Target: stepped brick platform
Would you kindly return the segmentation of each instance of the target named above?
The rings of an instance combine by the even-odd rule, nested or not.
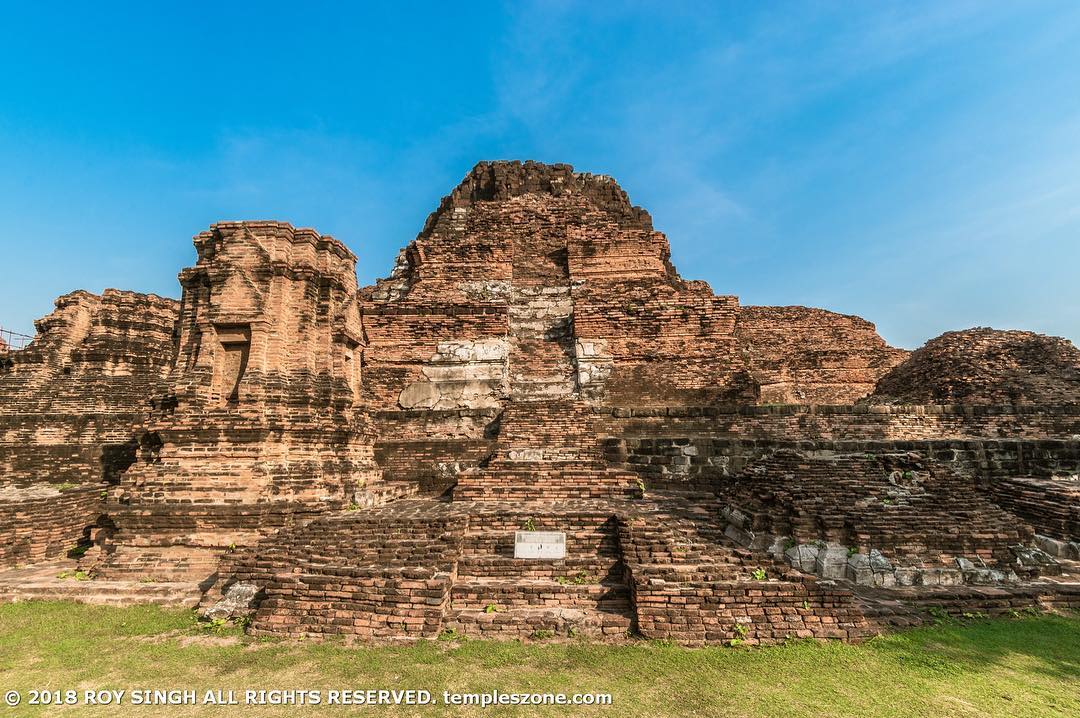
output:
[[[571,402],[549,402],[539,406],[529,403],[510,403],[498,419],[498,436],[492,455],[483,467],[461,472],[454,493],[455,500],[504,500],[632,498],[641,494],[637,476],[630,472],[616,469],[603,462],[601,448],[591,429],[592,412],[585,404]]]
[[[953,614],[1075,608],[1080,589],[1076,478],[1080,473],[1080,353],[1064,339],[982,329],[944,335],[914,353],[888,346],[866,319],[805,307],[749,307],[675,271],[666,239],[612,178],[534,162],[479,163],[439,205],[384,279],[358,287],[355,254],[331,236],[273,221],[223,222],[195,236],[196,264],[180,273],[181,301],[115,291],[64,295],[27,348],[0,347],[0,569],[0,600],[67,598],[109,603],[144,601],[198,606],[212,619],[248,617],[255,635],[394,641],[460,636],[525,639],[583,636],[596,640],[665,639],[688,645],[776,643],[793,637],[854,640],[892,626],[918,624],[938,608]],[[515,558],[518,531],[562,532],[565,558]]]
[[[1013,560],[1008,547],[1032,541],[1034,533],[979,492],[973,480],[914,453],[841,455],[783,450],[748,465],[723,494],[733,508],[749,517],[741,528],[751,534],[788,538],[798,544],[822,541],[843,545],[867,553],[876,550],[894,564],[908,566],[947,565],[954,568],[956,558],[972,559],[986,566],[1001,567]]]
[[[199,603],[204,587],[192,582],[156,582],[145,578],[130,580],[90,580],[87,573],[80,568],[80,563],[74,560],[57,560],[52,562],[36,563],[29,567],[0,570],[0,601],[7,602],[42,600],[67,600],[82,603],[122,606],[137,604],[153,604],[174,607],[195,608]]]

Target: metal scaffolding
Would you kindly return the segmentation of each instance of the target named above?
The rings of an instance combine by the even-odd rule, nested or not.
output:
[[[0,326],[0,351],[11,350],[21,350],[33,340],[33,336],[20,333],[5,329]]]

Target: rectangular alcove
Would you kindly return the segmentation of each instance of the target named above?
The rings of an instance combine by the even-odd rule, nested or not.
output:
[[[220,358],[216,361],[215,382],[216,393],[221,396],[226,404],[238,403],[240,398],[240,387],[249,359],[251,333],[250,325],[231,324],[214,326],[221,349]]]

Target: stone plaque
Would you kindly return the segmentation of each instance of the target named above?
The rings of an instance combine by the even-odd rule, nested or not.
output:
[[[563,559],[566,555],[566,537],[565,532],[546,531],[516,531],[514,558],[539,559]]]

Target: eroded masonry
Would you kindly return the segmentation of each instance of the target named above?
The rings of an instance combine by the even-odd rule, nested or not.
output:
[[[287,636],[342,634],[368,640],[435,636],[661,638],[686,644],[767,643],[794,637],[856,639],[891,625],[917,624],[934,608],[956,614],[1080,608],[1080,351],[1063,339],[983,329],[947,333],[912,353],[888,346],[865,319],[801,307],[748,307],[700,282],[683,280],[669,260],[668,241],[612,179],[539,163],[481,162],[442,202],[384,280],[358,288],[355,254],[334,238],[279,222],[223,222],[196,236],[197,262],[180,273],[181,301],[117,291],[62,296],[26,348],[0,350],[0,597],[197,605],[211,618],[250,616],[253,634]]]

